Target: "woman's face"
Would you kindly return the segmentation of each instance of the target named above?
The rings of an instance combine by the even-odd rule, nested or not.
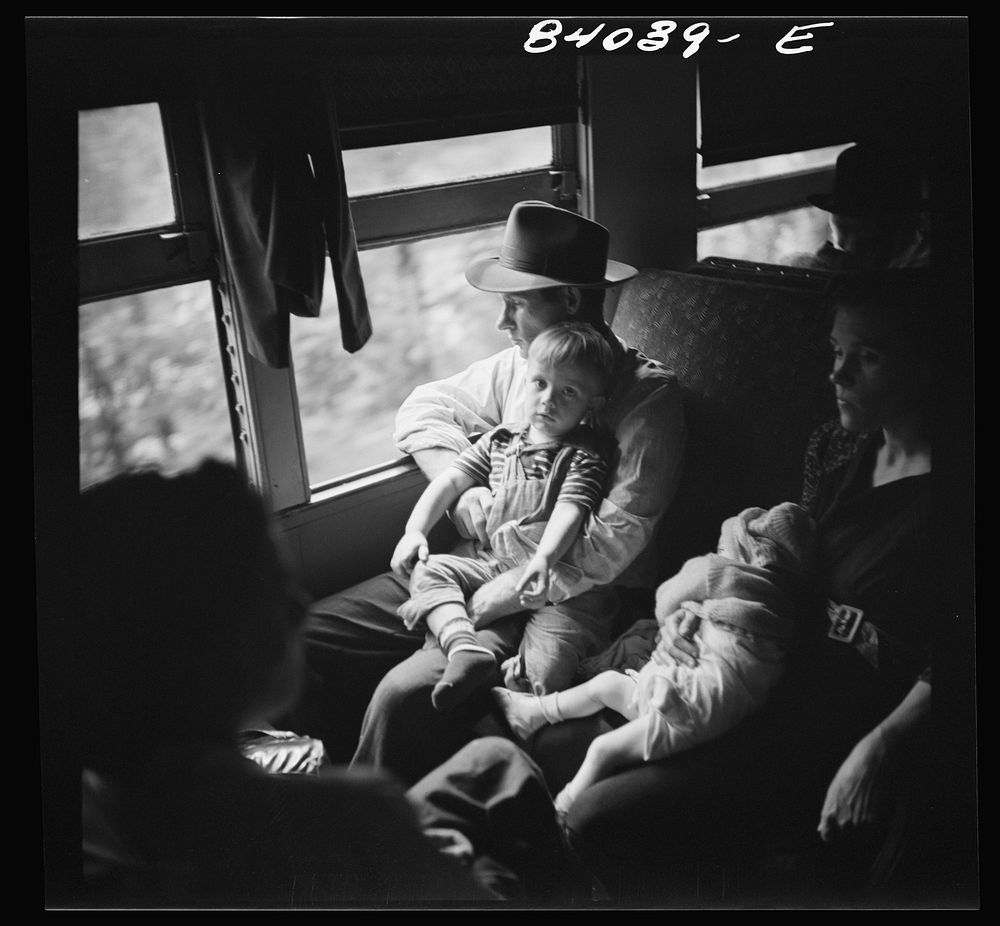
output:
[[[841,425],[851,432],[861,432],[884,428],[890,429],[919,411],[919,397],[918,370],[894,346],[890,335],[879,322],[863,309],[843,306],[837,310],[830,337],[835,362],[829,379],[834,384]]]

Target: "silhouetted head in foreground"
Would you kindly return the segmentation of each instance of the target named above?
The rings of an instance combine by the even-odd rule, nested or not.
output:
[[[81,641],[76,665],[84,765],[108,771],[129,767],[145,759],[158,743],[185,741],[205,743],[233,740],[243,724],[287,705],[297,696],[302,663],[297,636],[305,610],[291,587],[263,506],[233,467],[209,460],[194,471],[169,478],[154,472],[126,473],[81,493],[80,600],[73,616]]]

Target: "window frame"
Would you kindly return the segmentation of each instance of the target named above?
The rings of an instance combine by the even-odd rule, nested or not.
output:
[[[200,136],[194,108],[168,102],[149,101],[159,106],[170,175],[175,217],[173,222],[136,231],[78,239],[80,260],[79,300],[81,304],[154,289],[215,278],[211,209],[206,188],[201,176]]]
[[[790,171],[765,177],[727,183],[701,186],[696,182],[696,231],[735,224],[808,206],[807,197],[818,192],[826,192],[832,189],[835,172],[835,162],[825,166]],[[702,148],[701,140],[702,86],[700,67],[695,92],[695,116],[697,124],[697,148],[700,156]],[[790,150],[784,154],[798,153]]]
[[[309,483],[295,384],[293,358],[286,370],[273,370],[251,357],[241,319],[229,301],[228,269],[221,251],[206,179],[205,159],[197,110],[193,101],[153,100],[160,108],[176,217],[174,222],[145,229],[78,240],[79,270],[78,305],[197,281],[211,282],[236,458],[250,485],[261,491],[273,512],[289,512],[315,502],[330,502],[406,475],[414,464],[400,457],[360,470]],[[575,125],[552,125],[553,161],[550,167],[352,197],[351,204],[359,248],[367,249],[468,231],[504,222],[513,203],[529,197],[574,209],[579,201]]]
[[[552,125],[552,166],[497,174],[465,180],[411,187],[350,197],[351,210],[359,249],[367,249],[468,231],[504,223],[514,203],[526,199],[537,199],[575,210],[579,201],[576,124]],[[353,147],[363,147],[362,140],[355,138]],[[394,144],[380,138],[380,147]],[[492,130],[484,125],[483,134]]]
[[[175,217],[171,223],[134,231],[77,239],[79,268],[77,306],[99,301],[196,282],[208,282],[211,286],[217,336],[236,462],[252,486],[262,486],[262,472],[253,449],[255,431],[248,411],[252,406],[250,380],[245,371],[245,350],[241,350],[237,321],[219,285],[219,259],[205,171],[197,112],[193,103],[150,100],[115,105],[140,105],[149,102],[159,107],[169,170]]]
[[[808,198],[814,194],[832,191],[835,177],[836,155],[831,163],[759,177],[725,183],[704,184],[696,182],[695,229],[697,233],[809,207]],[[701,127],[702,87],[699,73],[696,94],[696,118],[698,125],[698,152],[701,156]],[[788,155],[812,151],[810,147],[781,152]],[[846,140],[826,147],[838,147],[852,143]]]
[[[806,206],[808,196],[831,188],[834,176],[834,166],[789,172],[783,174],[711,187],[697,192],[698,214],[697,227],[699,231],[750,220]]]
[[[516,202],[526,199],[539,199],[562,207],[576,210],[580,199],[576,127],[575,123],[550,126],[552,137],[552,163],[550,167],[489,175],[468,180],[431,184],[350,197],[351,212],[359,250],[367,250],[502,225]],[[416,465],[407,457],[400,455],[369,467],[313,481],[308,477],[303,447],[301,461],[305,496],[298,504],[330,503],[364,489],[384,484],[411,471]],[[287,370],[294,391],[294,355]],[[354,138],[354,147],[365,147],[364,138]],[[380,137],[381,145],[394,144]],[[296,423],[301,433],[296,403]],[[277,509],[296,507],[294,502]],[[481,130],[488,133],[492,129],[485,125]]]

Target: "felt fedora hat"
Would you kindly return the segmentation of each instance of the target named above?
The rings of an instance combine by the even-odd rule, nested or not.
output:
[[[523,201],[513,206],[507,222],[499,256],[475,260],[466,270],[467,281],[477,289],[494,292],[517,292],[562,285],[590,288],[608,287],[634,276],[638,271],[629,265],[608,259],[609,233],[605,227],[578,214],[540,201]]]
[[[850,216],[862,216],[919,211],[927,205],[922,194],[920,174],[913,164],[889,149],[858,145],[854,145],[841,152],[837,159],[832,193],[817,194],[807,197],[809,203],[828,212]]]

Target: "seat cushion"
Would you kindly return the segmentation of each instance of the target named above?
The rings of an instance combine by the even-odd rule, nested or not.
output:
[[[672,271],[644,270],[624,286],[613,320],[613,330],[629,344],[674,370],[681,384],[689,436],[684,469],[677,496],[662,525],[659,538],[664,576],[674,573],[684,559],[715,549],[722,520],[749,506],[770,507],[782,501],[799,501],[804,450],[811,430],[835,414],[833,391],[828,379],[831,362],[828,343],[829,317],[822,293]]]

